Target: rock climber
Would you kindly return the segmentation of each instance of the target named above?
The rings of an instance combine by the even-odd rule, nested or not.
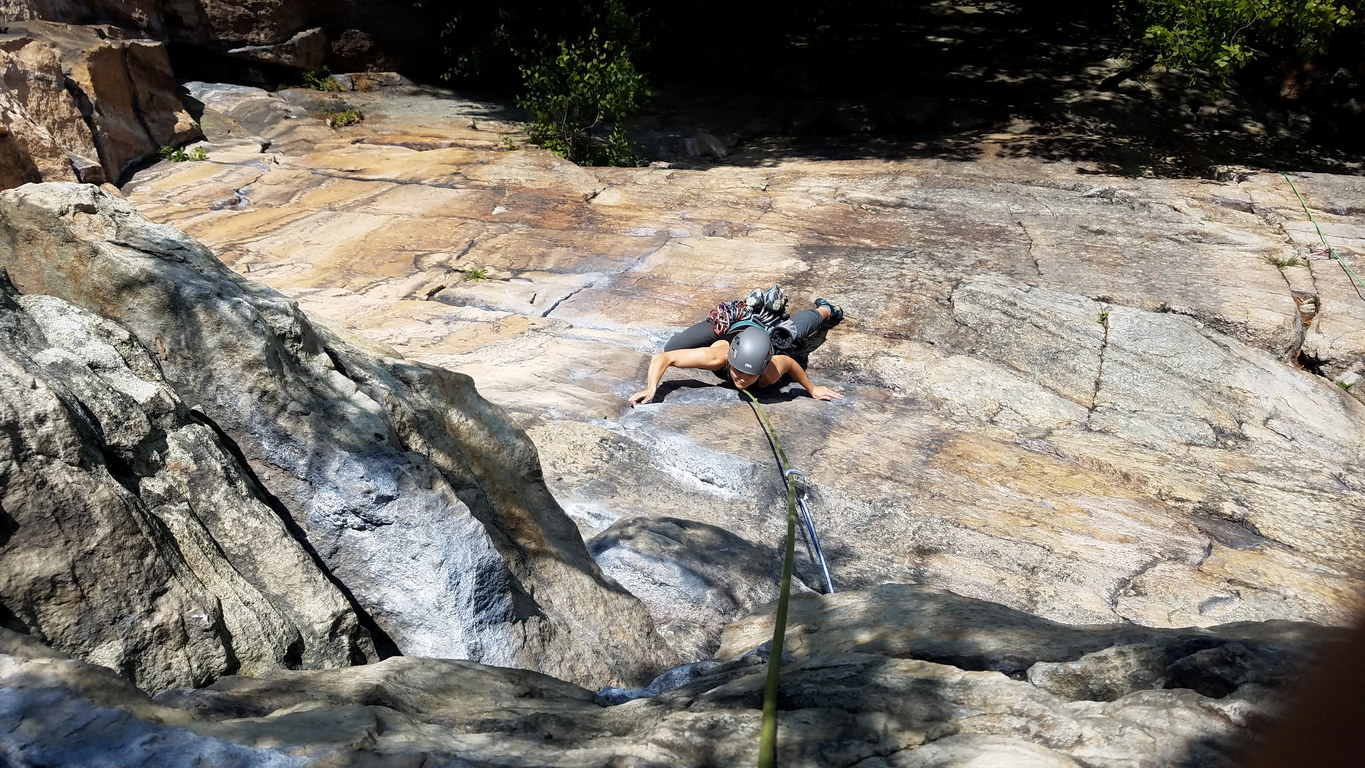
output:
[[[843,309],[823,298],[816,299],[814,309],[807,309],[789,317],[783,312],[786,300],[777,285],[766,291],[757,288],[743,302],[733,301],[721,304],[708,318],[673,336],[665,345],[664,351],[653,356],[648,370],[646,388],[628,398],[633,406],[653,401],[662,376],[670,368],[710,370],[740,389],[771,386],[788,376],[806,390],[813,398],[821,400],[843,399],[843,395],[834,389],[812,384],[800,362],[787,354],[774,354],[774,346],[791,351],[828,321],[836,323],[843,319]]]

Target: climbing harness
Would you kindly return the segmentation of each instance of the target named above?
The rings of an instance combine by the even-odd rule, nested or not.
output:
[[[1365,282],[1343,258],[1327,240],[1319,225],[1313,217],[1303,197],[1287,173],[1281,172],[1295,194],[1309,220],[1313,225],[1324,245],[1327,253],[1331,255],[1361,287],[1365,289]],[[1324,251],[1316,250],[1313,253],[1321,253]]]
[[[777,697],[794,562],[798,498],[798,477],[802,479],[801,507],[806,519],[807,531],[815,551],[819,554],[819,547],[805,502],[808,492],[808,477],[801,471],[790,467],[789,460],[766,411],[752,393],[744,388],[743,393],[748,396],[776,454],[787,488],[788,519],[780,590],[764,690],[764,702],[760,733],[758,768],[772,768],[776,765]],[[831,594],[834,590],[822,553],[818,556]]]
[[[808,506],[809,492],[809,478],[803,471],[793,468],[784,470],[784,476],[799,478],[798,485],[800,491],[797,495],[796,501],[802,517],[802,521],[813,556],[820,566],[827,589],[826,594],[834,594],[836,590],[831,579],[826,560],[823,554]]]

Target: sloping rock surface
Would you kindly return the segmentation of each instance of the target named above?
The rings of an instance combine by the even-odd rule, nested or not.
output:
[[[234,135],[212,134],[213,162],[148,168],[125,189],[133,206],[209,242],[233,268],[295,297],[306,311],[404,356],[467,373],[536,440],[550,488],[588,537],[630,517],[672,518],[724,529],[770,552],[784,532],[784,493],[767,441],[746,400],[705,372],[669,372],[657,402],[631,409],[624,398],[641,388],[649,356],[718,302],[779,282],[798,309],[818,295],[842,302],[848,318],[820,334],[808,362],[815,383],[841,388],[847,399],[817,403],[792,385],[762,395],[790,456],[814,481],[813,509],[837,587],[854,589],[897,580],[936,586],[1069,623],[1132,622],[1167,627],[1282,618],[1344,624],[1363,606],[1365,391],[1351,383],[1365,362],[1365,301],[1329,255],[1283,175],[1229,170],[1225,181],[1117,178],[1088,173],[1085,165],[1002,157],[986,136],[976,163],[926,158],[820,161],[736,151],[724,167],[579,168],[530,147],[498,106],[401,89],[345,94],[368,118],[325,135],[276,116],[291,106],[277,95],[199,86],[207,114],[231,115]],[[1358,273],[1365,237],[1359,218],[1360,178],[1307,174],[1293,176],[1323,234]],[[263,151],[240,136],[295,136]],[[809,585],[822,581],[804,556],[797,573]]]
[[[89,185],[43,183],[0,193],[0,263],[76,352],[53,353],[66,368],[104,443],[94,448],[122,460],[113,473],[136,485],[147,507],[181,511],[216,491],[190,478],[180,453],[195,450],[171,440],[164,446],[136,409],[124,415],[122,402],[135,395],[147,401],[151,418],[190,420],[193,434],[228,445],[240,461],[219,471],[260,496],[368,618],[383,651],[469,659],[541,670],[589,684],[640,684],[671,663],[640,604],[597,569],[576,529],[544,487],[534,447],[502,412],[479,396],[467,376],[367,354],[309,322],[290,299],[232,274],[200,244],[170,227],[148,223],[125,202]],[[11,470],[19,484],[7,488],[6,513],[21,526],[9,543],[18,564],[40,561],[40,551],[27,546],[27,520],[47,518],[54,498],[81,499],[80,485],[40,492],[46,479]],[[84,338],[120,337],[153,382],[128,381],[133,394],[112,392],[91,369],[105,364],[121,377],[110,350],[82,348]],[[56,469],[83,478],[77,425],[52,437],[39,430],[10,441],[15,460],[53,455],[41,440],[61,440]],[[22,425],[29,400],[60,421],[76,406],[34,384],[34,393],[14,402],[7,419]],[[132,535],[145,512],[109,483],[95,501],[112,496],[108,503]],[[104,329],[94,312],[128,330],[82,331],[42,294],[81,307],[85,325]],[[85,605],[74,587],[63,621],[80,624]],[[33,339],[15,355],[44,355],[37,331],[25,331]],[[29,605],[19,592],[4,594],[5,605]],[[21,395],[31,373],[10,383]],[[204,679],[198,674],[173,678],[183,685]],[[81,520],[83,506],[61,510]],[[59,562],[41,571],[62,573]],[[257,535],[240,529],[238,541]],[[176,470],[162,480],[163,464]]]
[[[1129,665],[1126,690],[1105,699],[1059,683],[1034,662],[1026,680],[952,661],[973,658],[983,642],[1005,645],[1012,636],[1080,669],[1096,658],[1071,640],[1076,631],[994,605],[922,588],[885,584],[874,597],[852,593],[806,602],[800,634],[810,655],[784,666],[779,704],[778,763],[796,766],[885,766],[997,765],[1043,767],[1167,765],[1199,768],[1234,765],[1238,750],[1252,741],[1283,695],[1279,688],[1304,670],[1316,650],[1333,647],[1341,634],[1297,622],[1219,627],[1184,634],[1112,626],[1088,628],[1096,647],[1115,646],[1135,658],[1165,660]],[[756,758],[765,666],[752,655],[714,666],[686,686],[610,708],[589,691],[536,673],[444,660],[403,657],[347,669],[224,678],[205,690],[163,692],[154,702],[101,668],[33,650],[0,631],[0,708],[17,727],[0,735],[0,746],[21,765],[66,758],[103,733],[106,750],[131,767],[218,752],[250,765],[295,764],[479,766],[694,766],[751,764]],[[933,624],[940,663],[874,650],[820,652],[850,638],[850,627],[830,613],[863,613],[859,628],[875,635],[895,634],[902,620],[882,608],[902,607]],[[43,716],[42,705],[84,714],[81,725],[58,739]],[[1111,668],[1072,674],[1095,685]],[[1145,670],[1184,675],[1178,678],[1139,674]]]

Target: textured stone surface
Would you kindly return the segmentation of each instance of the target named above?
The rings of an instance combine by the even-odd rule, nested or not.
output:
[[[668,517],[622,519],[588,541],[589,552],[604,572],[645,603],[659,628],[685,658],[709,658],[715,654],[722,630],[729,622],[778,597],[780,588],[781,552],[763,549],[719,527]],[[798,582],[794,589],[806,588]]]
[[[52,295],[117,321],[152,355],[167,382],[209,428],[234,445],[263,493],[384,634],[402,652],[479,660],[548,671],[589,684],[640,684],[671,663],[641,604],[600,573],[577,531],[542,484],[535,448],[499,409],[479,396],[467,376],[363,353],[308,321],[291,300],[230,273],[206,248],[174,229],[146,221],[125,202],[89,185],[45,184],[0,193],[0,261],[24,293]]]
[[[549,486],[587,535],[642,514],[721,527],[769,551],[780,545],[785,520],[782,487],[758,423],[743,399],[706,373],[669,373],[658,402],[631,410],[623,398],[640,388],[649,354],[716,303],[780,282],[798,308],[814,296],[834,296],[850,313],[809,356],[814,382],[841,388],[847,400],[816,403],[793,386],[765,397],[791,460],[814,480],[813,508],[836,584],[851,588],[898,580],[938,586],[1064,621],[1185,626],[1279,617],[1345,624],[1361,606],[1363,404],[1331,381],[1365,359],[1365,307],[1338,266],[1310,252],[1318,239],[1282,175],[1243,173],[1225,181],[1121,178],[1079,173],[1079,166],[989,155],[974,163],[929,159],[817,161],[739,152],[712,168],[578,169],[536,149],[506,150],[523,138],[497,106],[382,88],[348,95],[369,117],[310,145],[238,146],[218,164],[150,167],[125,188],[133,205],[210,243],[233,268],[295,297],[306,311],[403,355],[470,374],[486,396],[507,408],[537,443]],[[1346,259],[1358,261],[1363,245],[1354,178],[1294,175],[1316,218]],[[210,107],[267,117],[269,96],[222,93]],[[253,135],[303,130],[292,119],[254,125]],[[815,585],[819,574],[803,555],[797,575]],[[1306,256],[1305,266],[1277,267],[1266,260]]]
[[[372,646],[350,606],[262,498],[228,446],[174,393],[152,354],[122,327],[50,296],[19,296],[6,279],[0,281],[0,433],[0,605],[7,622],[58,648],[112,669],[150,690],[205,683],[224,674],[258,672],[281,666],[314,668],[345,665],[374,655]]]
[[[298,758],[316,763],[354,765],[602,766],[695,766],[751,764],[756,758],[766,665],[751,656],[708,667],[679,689],[609,707],[590,691],[536,673],[447,660],[396,658],[363,667],[223,678],[207,689],[165,692],[152,701],[100,668],[29,652],[0,634],[0,704],[17,728],[0,734],[0,748],[59,761],[96,733],[108,733],[103,749],[131,766],[156,764],[147,755],[193,757],[210,748],[250,750],[256,760]],[[1003,766],[1123,768],[1144,765],[1220,768],[1237,764],[1235,752],[1255,739],[1283,696],[1277,688],[1302,673],[1304,658],[1344,634],[1305,624],[1219,628],[1199,633],[1211,648],[1181,658],[1186,674],[1233,682],[1232,687],[1212,693],[1141,685],[1109,702],[1055,694],[1005,674],[877,653],[871,646],[854,652],[823,653],[812,649],[840,644],[820,635],[846,636],[849,631],[837,617],[829,627],[802,626],[808,656],[784,666],[778,702],[778,761],[785,766]],[[1011,631],[1001,618],[1018,612],[982,602],[972,616],[958,610],[963,597],[888,584],[912,594],[920,615],[939,617],[934,638],[947,658],[970,659],[982,637]],[[40,700],[68,711],[88,712],[65,739],[55,738],[32,702]],[[1075,649],[1073,628],[1034,620],[1030,642],[1043,649],[1054,639],[1064,654]],[[864,616],[860,627],[871,634],[894,634],[901,620],[873,611]],[[1114,646],[1141,629],[1095,627],[1088,637],[1100,647]],[[1248,658],[1282,660],[1283,664],[1231,665],[1207,652],[1236,647]],[[844,610],[869,596],[853,592],[825,604],[826,612]],[[1247,651],[1246,636],[1276,637],[1277,650]],[[1147,629],[1148,639],[1175,635]]]
[[[6,188],[33,181],[78,181],[71,157],[79,158],[82,165],[94,164],[100,175],[85,180],[97,182],[104,180],[90,128],[73,97],[64,89],[65,77],[58,49],[41,39],[19,32],[0,35],[0,84],[0,118],[8,135],[11,157],[3,165],[5,178],[1,180]]]
[[[0,179],[7,187],[28,181],[85,181],[95,183],[118,180],[130,167],[155,155],[160,146],[182,145],[201,136],[198,126],[182,106],[164,45],[154,41],[121,39],[118,29],[76,26],[44,21],[26,21],[10,25],[0,37],[0,122],[15,138],[15,145],[22,149],[17,167],[27,169],[13,178]]]

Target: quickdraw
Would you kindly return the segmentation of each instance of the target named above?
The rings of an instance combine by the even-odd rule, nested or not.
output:
[[[721,303],[708,314],[711,322],[713,331],[717,337],[723,337],[730,329],[734,323],[748,316],[748,308],[741,302],[736,300]]]

